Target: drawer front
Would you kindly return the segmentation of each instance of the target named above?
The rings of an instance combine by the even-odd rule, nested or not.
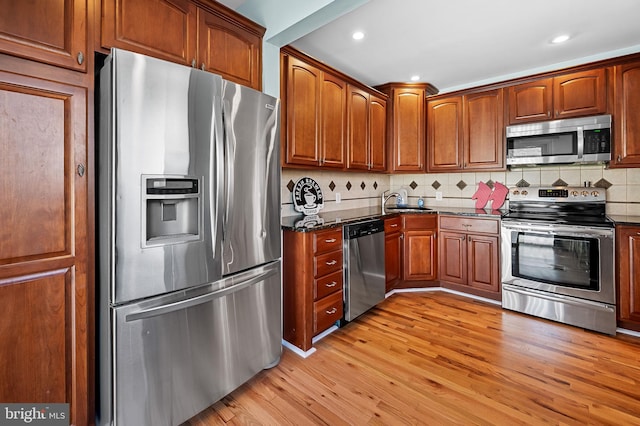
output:
[[[342,249],[328,253],[319,255],[314,257],[314,277],[321,277],[330,273],[337,271],[342,270],[343,264],[342,253]]]
[[[326,231],[322,231],[314,233],[313,240],[313,248],[315,254],[324,253],[336,250],[342,247],[342,241],[343,231],[342,227],[337,227]]]
[[[339,291],[319,300],[314,303],[314,325],[313,334],[315,335],[325,330],[343,317],[343,292]]]
[[[343,289],[343,273],[342,269],[318,279],[314,280],[314,300],[318,300],[332,293]]]
[[[400,232],[402,229],[402,216],[398,216],[393,218],[387,219],[385,219],[384,224],[385,235],[386,234],[388,234],[396,232]]]
[[[433,214],[420,214],[418,215],[403,215],[404,225],[404,229],[424,230],[429,229],[437,229],[437,215]]]
[[[446,229],[458,231],[473,232],[483,233],[498,234],[500,226],[498,220],[494,219],[471,218],[467,217],[447,216],[440,216],[440,229]]]

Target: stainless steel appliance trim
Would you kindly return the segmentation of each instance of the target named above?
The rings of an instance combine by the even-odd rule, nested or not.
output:
[[[564,303],[579,306],[583,306],[585,305],[610,312],[615,312],[615,306],[605,303],[601,303],[585,299],[583,299],[557,294],[549,293],[532,289],[526,289],[512,285],[507,284],[503,284],[503,289],[525,295],[534,295],[539,298],[554,301],[561,301]]]
[[[129,314],[125,317],[125,321],[129,322],[149,318],[194,306],[216,299],[241,290],[258,282],[262,281],[271,276],[276,274],[277,270],[271,269],[239,284],[228,287],[202,295],[172,303],[162,305],[146,309],[133,313]]]
[[[551,134],[575,131],[579,129],[584,130],[591,130],[596,129],[611,128],[612,119],[610,115],[605,114],[596,116],[573,118],[512,125],[506,127],[506,138],[513,137],[530,136]]]

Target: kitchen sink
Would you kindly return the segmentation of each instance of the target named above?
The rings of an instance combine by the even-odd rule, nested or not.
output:
[[[391,211],[391,210],[398,211],[428,211],[432,210],[432,209],[424,207],[412,206],[386,206],[385,209]]]

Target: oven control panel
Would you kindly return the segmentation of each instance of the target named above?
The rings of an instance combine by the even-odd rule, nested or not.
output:
[[[606,191],[604,188],[588,187],[514,187],[509,190],[509,201],[530,201],[563,202],[602,202],[606,201]]]

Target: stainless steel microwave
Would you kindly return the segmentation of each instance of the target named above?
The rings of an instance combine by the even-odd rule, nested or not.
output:
[[[507,154],[506,161],[508,165],[516,166],[554,164],[593,163],[611,161],[611,115],[593,116],[506,126]]]

